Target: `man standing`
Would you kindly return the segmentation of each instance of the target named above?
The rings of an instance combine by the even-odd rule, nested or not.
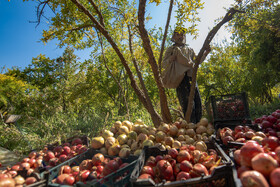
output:
[[[166,88],[176,88],[176,93],[183,111],[184,115],[186,114],[188,103],[188,99],[190,92],[191,87],[192,71],[193,71],[195,54],[193,50],[186,45],[186,29],[181,27],[176,27],[176,28],[171,39],[171,41],[175,43],[167,49],[164,56],[163,63],[163,83]],[[202,116],[202,108],[200,95],[197,83],[195,83],[196,87],[194,99],[194,103],[191,116],[191,122],[195,123],[199,122]],[[208,51],[211,49],[209,47]]]

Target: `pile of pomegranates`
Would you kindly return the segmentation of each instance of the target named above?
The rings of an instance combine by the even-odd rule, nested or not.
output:
[[[214,128],[212,124],[208,122],[207,118],[203,118],[196,124],[192,123],[188,123],[182,119],[170,124],[162,123],[159,127],[155,128],[155,127],[146,125],[142,120],[138,119],[134,123],[130,121],[126,120],[122,121],[117,121],[112,125],[110,129],[104,129],[100,132],[98,136],[94,137],[91,142],[91,147],[99,150],[104,154],[114,156],[126,157],[130,155],[139,156],[145,146],[152,147],[150,146],[155,146],[159,147],[163,150],[173,148],[179,148],[184,145],[190,144],[194,145],[198,141],[208,141],[210,136],[215,132]]]
[[[221,156],[217,153],[216,149],[208,149],[205,151],[198,150],[195,146],[191,145],[186,145],[178,149],[172,148],[167,151],[167,153],[161,152],[162,153],[157,155],[158,151],[148,151],[152,154],[146,155],[146,159],[142,167],[140,174],[136,182],[142,179],[151,179],[157,184],[164,182],[167,183],[174,181],[180,181],[198,177],[211,175],[216,167],[225,164],[225,162],[230,162],[230,161]],[[139,159],[145,159],[140,157]],[[154,148],[148,148],[151,149],[156,149]]]
[[[49,170],[51,168],[72,158],[78,155],[87,151],[88,149],[87,145],[83,145],[83,141],[79,138],[74,138],[71,143],[69,143],[67,142],[62,145],[57,146],[52,150],[48,150],[48,148],[46,147],[44,148],[43,153],[44,153],[43,158],[43,165],[45,165],[45,169]]]
[[[69,143],[65,143],[61,146],[57,146],[52,150],[48,150],[47,146],[43,150],[37,151],[33,151],[28,154],[28,157],[23,158],[21,161],[9,167],[2,171],[0,169],[1,176],[0,181],[5,180],[12,181],[13,179],[16,185],[25,185],[32,184],[38,181],[40,177],[36,177],[40,173],[53,167],[71,158],[88,150],[87,146],[85,146],[80,138],[75,138]]]
[[[269,115],[264,115],[261,117],[255,119],[253,123],[255,124],[259,124],[261,127],[263,132],[268,136],[274,136],[279,138],[280,141],[280,109],[278,109]]]
[[[65,165],[60,168],[59,171],[57,178],[53,179],[51,183],[56,183],[62,185],[73,185],[78,182],[86,183],[87,182],[105,182],[100,179],[102,179],[107,176],[116,171],[129,165],[129,163],[123,163],[123,160],[119,157],[110,158],[105,156],[101,153],[95,153],[91,158],[83,160],[79,165],[75,166],[73,166]],[[129,172],[125,172],[124,175],[128,173]],[[124,176],[119,176],[119,178],[123,177]]]
[[[260,142],[267,136],[261,131],[260,131],[253,130],[258,128],[250,128],[255,126],[251,126],[251,127],[247,125],[244,126],[240,125],[236,125],[233,130],[231,128],[227,127],[221,128],[223,129],[218,129],[217,134],[217,139],[222,141],[223,144],[226,145],[231,141],[234,142],[244,143],[249,140],[254,140]]]
[[[238,149],[233,152],[233,156],[236,164],[238,178],[240,178],[243,187],[258,186],[268,187],[269,186],[275,187],[280,185],[280,166],[279,168],[280,160],[280,147],[278,141],[277,143],[270,140],[270,141],[266,140],[267,144],[260,145],[257,141],[252,140],[248,140],[240,149]]]

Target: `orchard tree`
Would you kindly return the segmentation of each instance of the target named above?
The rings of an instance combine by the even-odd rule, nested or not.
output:
[[[275,0],[263,1],[252,1],[241,2],[238,1],[239,8],[247,12],[244,16],[237,15],[233,20],[231,26],[233,33],[233,39],[237,46],[237,52],[239,56],[240,63],[245,63],[250,73],[248,75],[248,91],[253,98],[259,98],[258,101],[262,104],[273,101],[272,90],[280,81],[280,26],[280,8],[279,1]]]
[[[151,34],[151,30],[146,28],[146,24],[150,17],[146,15],[148,5],[146,0],[134,1],[116,1],[112,0],[106,1],[101,0],[97,1],[89,0],[68,0],[64,1],[56,0],[47,0],[43,2],[39,1],[38,9],[38,23],[40,23],[42,18],[47,16],[44,12],[47,6],[51,9],[54,15],[49,17],[50,25],[48,30],[44,31],[42,40],[46,42],[52,39],[57,38],[60,42],[60,46],[71,45],[78,49],[82,49],[92,47],[97,45],[100,46],[100,39],[112,48],[123,66],[130,81],[130,84],[141,103],[149,113],[155,126],[159,126],[161,122],[171,123],[172,119],[167,100],[167,96],[162,81],[160,71],[161,63],[164,50],[165,42],[168,31],[173,5],[177,5],[177,21],[176,26],[191,25],[187,28],[188,34],[197,34],[196,23],[198,20],[198,10],[201,9],[203,4],[198,0],[185,0],[181,1],[175,0],[170,0],[169,9],[167,13],[166,24],[160,46],[160,50],[156,49],[157,40]],[[144,60],[144,65],[149,67],[154,81],[156,85],[159,97],[160,112],[158,112],[150,97],[145,81],[145,75],[139,65],[139,60],[134,50],[140,45],[144,49],[141,55]],[[232,8],[228,12],[225,16],[209,33],[202,47],[195,60],[195,64],[193,76],[193,82],[196,82],[196,73],[201,59],[206,56],[205,52],[213,38],[222,25],[232,19],[233,15],[238,11]],[[185,120],[189,121],[193,99],[195,85],[193,84],[191,89],[190,100]],[[148,3],[156,3],[157,6],[163,2],[152,0]]]

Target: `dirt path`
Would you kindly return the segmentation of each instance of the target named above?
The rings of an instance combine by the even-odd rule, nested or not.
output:
[[[15,154],[14,152],[10,151],[7,149],[0,147],[0,162],[2,165],[2,167],[0,167],[0,170],[2,170],[6,168],[7,166],[11,166],[16,163],[20,160],[20,157]]]

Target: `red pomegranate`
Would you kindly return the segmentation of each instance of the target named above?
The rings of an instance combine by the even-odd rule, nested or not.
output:
[[[240,179],[243,187],[251,187],[255,186],[258,187],[256,186],[265,187],[269,187],[269,185],[267,181],[263,175],[257,171],[253,171],[254,170],[250,171],[246,171],[241,175]]]
[[[156,158],[153,156],[152,156],[148,157],[148,159],[146,161],[145,165],[152,166],[150,167],[155,167],[156,165]]]
[[[153,177],[149,174],[142,174],[137,178],[140,179],[149,179],[149,178],[153,179]]]
[[[260,153],[258,154],[252,158],[251,162],[252,164],[252,168],[257,171],[261,173],[266,177],[268,177],[272,171],[278,167],[278,164],[276,160],[272,158],[269,154],[265,153]]]
[[[279,187],[280,181],[280,168],[278,168],[274,170],[271,172],[269,179],[270,177],[270,183],[272,187]]]
[[[99,153],[95,154],[92,158],[92,162],[94,166],[97,166],[102,164],[105,158],[103,154]]]
[[[274,151],[279,145],[279,141],[277,137],[273,136],[271,136],[263,138],[262,143],[263,146],[268,146],[270,149],[270,151]]]
[[[166,160],[159,160],[161,161],[157,162],[156,171],[162,179],[170,180],[173,175],[173,169],[170,163]]]
[[[185,160],[181,162],[180,165],[180,169],[181,171],[190,172],[191,169],[192,171],[193,167],[192,163],[186,160]]]
[[[196,177],[205,176],[209,175],[209,173],[206,167],[200,163],[196,163],[193,167],[193,168],[190,172],[191,177],[194,177],[192,178]]]
[[[155,176],[154,172],[152,168],[153,167],[148,166],[144,166],[141,171],[141,175],[144,174],[150,174],[153,178]]]
[[[249,167],[245,166],[240,166],[237,170],[237,174],[239,179],[240,177],[241,176],[243,172],[253,170]]]
[[[234,159],[236,163],[236,164],[240,165],[241,163],[241,158],[240,151],[241,153],[240,149],[236,150],[234,152]]]
[[[190,161],[191,156],[190,153],[186,150],[180,150],[177,157],[177,162],[181,163],[181,162],[185,160]]]
[[[241,165],[243,165],[251,167],[251,160],[253,157],[259,153],[260,153],[264,152],[262,148],[256,141],[250,140],[245,144],[245,145],[241,147],[240,151],[241,161]]]
[[[178,175],[176,177],[176,181],[186,180],[191,178],[190,174],[187,172],[181,171],[183,172],[178,173]]]
[[[106,176],[115,171],[119,169],[119,165],[117,161],[113,160],[110,160],[106,165],[103,170],[103,175]]]
[[[177,155],[178,157],[178,152],[176,148],[172,148],[168,150],[168,154],[173,158],[176,159]]]

